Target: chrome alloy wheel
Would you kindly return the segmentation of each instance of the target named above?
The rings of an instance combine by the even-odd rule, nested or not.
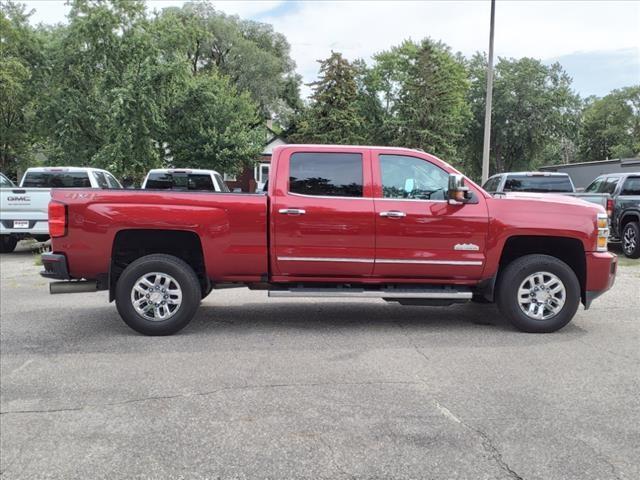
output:
[[[636,248],[637,244],[639,240],[636,236],[635,230],[630,226],[625,228],[622,241],[623,243],[623,249],[626,254],[632,254]]]
[[[178,282],[171,276],[165,273],[155,272],[151,272],[145,274],[136,280],[131,291],[131,302],[136,312],[146,319],[153,321],[163,321],[168,319],[175,315],[179,309],[182,302],[182,291]]]
[[[566,300],[566,290],[562,281],[554,274],[547,272],[536,272],[525,278],[518,290],[518,303],[522,311],[529,317],[536,320],[546,320],[558,314],[562,309]]]

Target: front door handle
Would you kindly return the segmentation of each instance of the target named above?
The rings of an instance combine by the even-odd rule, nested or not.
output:
[[[393,210],[391,211],[384,211],[379,214],[382,217],[395,218],[399,218],[406,217],[406,213],[401,211]]]
[[[307,212],[303,209],[287,208],[282,208],[284,209],[279,209],[279,213],[281,214],[292,215],[302,215],[306,213]]]

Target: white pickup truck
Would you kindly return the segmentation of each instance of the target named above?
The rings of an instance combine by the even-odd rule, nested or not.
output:
[[[48,224],[48,206],[51,188],[71,188],[75,187],[103,189],[123,188],[111,173],[101,169],[78,167],[39,167],[27,169],[18,187],[14,186],[8,179],[0,182],[0,253],[12,252],[20,239],[31,237],[42,242],[49,237]]]

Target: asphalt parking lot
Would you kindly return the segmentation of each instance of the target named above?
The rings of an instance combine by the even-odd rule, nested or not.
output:
[[[268,300],[265,293],[239,289],[214,292],[206,299],[192,324],[175,337],[144,337],[133,332],[121,321],[105,293],[49,296],[46,281],[39,277],[34,254],[24,247],[19,252],[0,255],[1,478],[36,478],[247,478],[636,479],[640,478],[640,261],[623,260],[615,287],[559,333],[544,335],[520,334],[502,323],[494,306],[469,304],[446,308],[404,307],[379,301]]]

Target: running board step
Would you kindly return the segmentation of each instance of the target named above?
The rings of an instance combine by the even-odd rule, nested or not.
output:
[[[472,297],[472,292],[469,288],[451,287],[413,288],[369,288],[347,287],[322,288],[308,287],[294,287],[287,289],[273,289],[268,291],[268,296],[276,298],[291,297],[354,298],[410,299],[456,300],[470,300]]]

